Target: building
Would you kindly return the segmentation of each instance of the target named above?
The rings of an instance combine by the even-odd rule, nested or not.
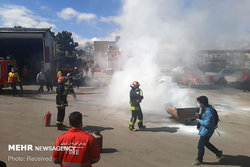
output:
[[[116,45],[116,41],[94,41],[94,53],[96,62],[99,64],[100,68],[104,69],[107,68],[111,68],[114,70],[116,70],[118,67],[118,63],[120,51],[119,47]]]
[[[31,71],[33,76],[37,74],[41,69],[50,70],[56,70],[56,44],[54,40],[53,35],[50,28],[29,28],[16,27],[12,28],[0,28],[0,57],[7,58],[11,58],[16,60],[17,66],[19,70],[23,69],[24,67],[29,69]]]

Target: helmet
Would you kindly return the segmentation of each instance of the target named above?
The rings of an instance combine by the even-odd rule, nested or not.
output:
[[[68,73],[67,76],[68,77],[72,74]]]
[[[65,77],[62,76],[58,78],[58,84],[64,84],[65,80],[66,81]]]
[[[134,81],[131,85],[132,87],[137,88],[140,86],[139,82],[138,81]]]

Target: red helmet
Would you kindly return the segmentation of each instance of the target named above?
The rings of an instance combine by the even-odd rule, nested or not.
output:
[[[64,84],[66,80],[65,77],[62,76],[58,78],[58,84]]]
[[[134,81],[131,85],[131,86],[136,88],[140,86],[139,82],[138,81]]]
[[[68,73],[67,76],[68,77],[72,74]]]

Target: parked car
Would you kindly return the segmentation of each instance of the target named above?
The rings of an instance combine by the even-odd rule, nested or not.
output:
[[[225,79],[225,75],[224,73],[225,69],[215,69],[215,70],[207,72],[205,72],[205,75],[208,76],[212,76],[213,78],[213,80],[215,84],[219,84],[222,85],[227,83],[227,81]]]
[[[175,74],[173,76],[173,81],[178,83],[188,85],[190,87],[200,86],[205,85],[210,85],[214,84],[214,77],[213,75],[209,75],[201,71],[200,69],[193,67],[187,68],[189,67],[187,67],[180,69],[180,68],[176,71],[175,69]]]

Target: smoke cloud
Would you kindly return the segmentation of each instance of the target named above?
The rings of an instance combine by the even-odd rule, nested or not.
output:
[[[123,8],[120,16],[115,19],[121,28],[119,34],[121,38],[118,44],[122,51],[122,56],[125,63],[122,71],[119,71],[114,74],[109,89],[108,99],[110,104],[114,106],[128,107],[130,84],[134,81],[139,81],[145,97],[142,103],[145,112],[154,110],[156,112],[163,109],[165,103],[169,103],[179,107],[187,107],[194,106],[195,99],[189,99],[190,90],[181,88],[170,80],[162,84],[159,81],[160,71],[160,67],[174,68],[179,65],[191,65],[194,60],[195,51],[202,49],[233,49],[240,46],[234,41],[246,41],[249,39],[250,25],[247,21],[250,2],[246,0],[241,0],[237,1],[231,0],[211,1],[201,1],[197,0],[191,1],[186,0],[182,1],[176,0],[124,0]]]

